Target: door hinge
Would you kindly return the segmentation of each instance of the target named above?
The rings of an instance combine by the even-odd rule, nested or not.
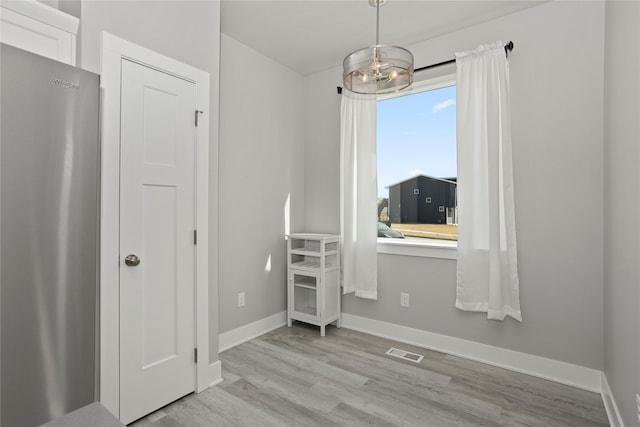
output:
[[[193,230],[193,241],[194,245],[197,245],[197,230]]]
[[[195,110],[195,127],[199,126],[198,125],[198,120],[199,114],[203,113],[203,111],[199,110]]]
[[[197,363],[198,361],[198,349],[196,348],[194,348],[194,362]]]

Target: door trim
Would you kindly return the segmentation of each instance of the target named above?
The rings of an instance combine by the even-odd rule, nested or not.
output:
[[[196,344],[198,349],[198,360],[195,374],[195,391],[200,392],[221,381],[221,369],[219,360],[210,365],[209,318],[217,319],[209,313],[209,288],[217,289],[217,275],[209,276],[209,128],[210,115],[209,88],[210,74],[107,33],[102,32],[101,88],[102,112],[101,123],[101,191],[100,252],[100,402],[116,416],[120,416],[119,397],[120,384],[119,349],[119,223],[120,201],[119,191],[120,183],[120,108],[121,62],[126,59],[194,83],[197,89],[197,109],[203,111],[198,119],[196,151],[196,227],[198,231],[198,241],[196,246],[195,305]]]

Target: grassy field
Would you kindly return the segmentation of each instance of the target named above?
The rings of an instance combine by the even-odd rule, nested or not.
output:
[[[390,225],[392,229],[402,232],[406,237],[415,237],[450,240],[457,240],[457,225],[435,224],[394,224]]]

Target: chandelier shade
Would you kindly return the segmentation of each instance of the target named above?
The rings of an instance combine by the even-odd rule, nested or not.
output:
[[[379,7],[387,2],[385,0],[369,0],[369,4],[376,7],[376,45],[360,49],[349,54],[343,61],[343,86],[352,92],[362,94],[380,94],[396,92],[409,86],[413,83],[414,65],[414,60],[411,52],[401,47],[388,45],[380,45],[379,40]]]
[[[380,94],[396,92],[412,85],[414,66],[412,53],[402,47],[386,45],[376,45],[355,51],[347,56],[343,62],[343,84],[350,91],[361,94]]]

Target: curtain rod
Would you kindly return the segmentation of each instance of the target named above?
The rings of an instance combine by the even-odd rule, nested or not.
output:
[[[438,67],[445,65],[451,64],[456,62],[456,58],[434,64],[425,66],[415,69],[414,68],[414,73],[419,72]],[[513,50],[514,46],[513,42],[509,41],[504,47],[506,55],[508,56],[509,52]],[[337,93],[340,94],[342,93],[342,87],[338,86],[337,89]]]

